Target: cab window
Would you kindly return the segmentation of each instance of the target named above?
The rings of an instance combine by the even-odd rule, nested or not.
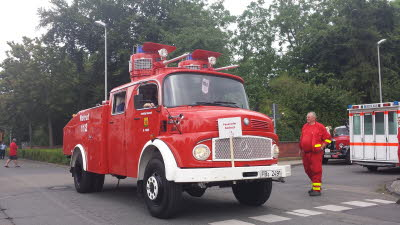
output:
[[[124,113],[125,109],[125,101],[126,93],[125,91],[123,92],[115,93],[113,96],[113,104],[112,113],[113,115],[118,114]]]
[[[159,102],[158,101],[158,92],[157,85],[155,84],[144,84],[146,85],[141,85],[138,90],[138,92],[134,99],[135,103],[135,108],[138,109],[154,108],[158,106]]]

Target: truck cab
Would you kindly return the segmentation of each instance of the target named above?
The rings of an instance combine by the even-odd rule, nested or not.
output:
[[[202,196],[207,188],[212,186],[231,187],[235,196],[240,203],[248,205],[263,205],[268,199],[271,192],[273,179],[278,180],[290,175],[290,166],[277,165],[279,152],[278,137],[274,132],[274,124],[268,116],[249,110],[243,78],[218,71],[234,67],[212,68],[221,53],[199,50],[166,61],[166,56],[175,50],[174,46],[146,42],[131,56],[130,63],[131,82],[115,88],[111,90],[109,99],[98,106],[78,112],[64,128],[64,154],[71,157],[71,170],[77,192],[85,193],[102,190],[105,174],[110,174],[119,178],[130,177],[137,179],[138,190],[143,196],[148,209],[153,216],[161,218],[171,217],[177,212],[183,190],[196,197]],[[168,67],[167,64],[181,60],[177,67]]]

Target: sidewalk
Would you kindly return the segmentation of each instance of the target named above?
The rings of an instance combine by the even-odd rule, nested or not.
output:
[[[391,193],[397,195],[395,196],[400,197],[400,180],[397,179],[397,180],[392,181],[386,184],[385,186],[387,190]],[[398,204],[400,204],[399,202]],[[400,199],[399,200],[400,202]]]

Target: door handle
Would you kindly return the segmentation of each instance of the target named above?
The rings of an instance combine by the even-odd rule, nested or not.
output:
[[[134,120],[140,120],[140,118],[134,118]]]
[[[114,124],[114,121],[111,121],[108,123],[113,124]]]

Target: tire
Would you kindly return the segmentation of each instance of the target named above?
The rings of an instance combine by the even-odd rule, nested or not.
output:
[[[366,166],[369,172],[375,172],[379,169],[378,168],[377,166]]]
[[[197,197],[202,197],[204,194],[206,190],[206,188],[194,187],[190,187],[192,188],[189,188],[185,190],[190,196]]]
[[[352,164],[350,156],[350,151],[348,150],[345,158],[345,162],[347,165],[351,165]]]
[[[240,203],[244,205],[255,206],[259,206],[263,204],[269,199],[272,189],[272,181],[273,180],[270,179],[266,180],[258,180],[250,182],[239,182],[236,184],[232,186],[232,188],[234,195],[239,202]]]
[[[324,158],[324,155],[322,155],[322,164],[327,164],[329,159],[328,158]]]
[[[97,174],[93,173],[94,177],[92,187],[92,191],[95,192],[101,192],[103,188],[105,177],[105,175],[103,174]]]
[[[182,186],[173,182],[166,180],[165,173],[165,167],[163,161],[158,157],[153,157],[149,162],[146,167],[144,175],[143,184],[143,195],[148,209],[151,215],[158,218],[168,218],[172,217],[176,214],[179,209],[180,204],[182,196]]]
[[[76,159],[74,167],[72,169],[72,175],[74,178],[74,183],[76,191],[80,193],[88,193],[101,191],[103,187],[104,181],[104,174],[98,174],[86,171],[83,168],[83,161],[81,153],[78,153],[77,159]]]

